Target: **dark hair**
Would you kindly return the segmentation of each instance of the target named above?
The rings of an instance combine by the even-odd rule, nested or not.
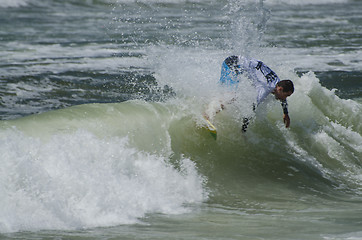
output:
[[[290,92],[290,90],[293,94],[294,90],[294,85],[292,81],[290,80],[281,80],[281,81],[277,83],[277,87],[278,86],[283,88],[283,92]]]

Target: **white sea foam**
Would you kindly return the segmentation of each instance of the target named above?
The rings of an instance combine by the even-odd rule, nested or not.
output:
[[[74,229],[135,223],[146,214],[156,212],[170,214],[179,214],[189,210],[183,204],[188,203],[198,203],[205,200],[206,195],[203,189],[203,179],[199,176],[193,163],[187,159],[182,160],[181,171],[176,170],[161,156],[141,152],[134,148],[128,146],[128,138],[118,138],[100,139],[85,131],[80,130],[74,133],[55,135],[47,142],[27,136],[16,130],[9,129],[1,131],[0,153],[1,157],[0,178],[0,206],[0,233],[8,232],[44,229]]]
[[[101,46],[89,46],[80,48],[71,46],[63,46],[59,44],[45,45],[11,43],[7,43],[7,49],[14,49],[11,51],[5,51],[0,53],[0,60],[14,65],[9,69],[0,69],[0,74],[10,76],[19,74],[18,69],[26,60],[29,65],[26,70],[22,69],[20,73],[34,75],[44,72],[49,72],[58,73],[71,70],[80,71],[90,70],[94,71],[97,70],[114,71],[119,72],[120,69],[127,68],[131,65],[135,67],[145,66],[145,62],[142,58],[128,57],[115,57],[114,54],[123,54],[122,50],[116,48],[110,44],[108,44]],[[136,50],[132,52],[141,54],[145,52],[142,50]],[[22,51],[15,51],[19,49]]]
[[[343,3],[350,1],[351,0],[306,0],[302,1],[298,0],[262,0],[264,3],[269,4],[284,4],[297,5],[322,4]],[[205,2],[205,0],[191,0],[193,1],[187,0],[102,0],[106,2],[124,3],[143,2],[150,3],[148,2],[165,3],[173,3],[198,2]],[[236,1],[239,3],[255,3],[255,0],[239,0],[241,1]],[[212,2],[212,0],[208,0],[207,2]],[[230,2],[230,0],[229,1],[225,1],[225,3]]]
[[[262,2],[269,5],[278,4],[297,5],[309,5],[326,4],[341,3],[345,3],[350,1],[352,0],[302,0],[304,1],[298,0],[258,0],[258,2]],[[228,2],[247,3],[254,3],[257,1],[255,0],[228,0]]]
[[[306,49],[294,48],[270,48],[262,50],[264,56],[259,56],[267,63],[271,63],[276,62],[280,64],[287,65],[292,68],[296,70],[313,71],[358,71],[360,67],[362,60],[362,51],[358,50],[342,53],[337,49],[333,49],[326,47],[317,47],[313,48]]]
[[[297,5],[309,5],[326,4],[343,3],[350,1],[351,0],[302,0],[304,1],[296,0],[265,0],[266,3],[280,4]]]
[[[6,8],[11,7],[18,7],[27,6],[28,4],[28,0],[0,0],[0,7]]]

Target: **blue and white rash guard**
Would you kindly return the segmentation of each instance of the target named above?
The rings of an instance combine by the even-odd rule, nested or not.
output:
[[[261,61],[254,59],[248,58],[241,56],[231,56],[226,58],[222,65],[221,75],[220,79],[220,83],[231,87],[235,87],[238,85],[239,81],[238,75],[244,74],[251,80],[257,91],[257,97],[256,101],[258,105],[265,100],[265,99],[275,88],[277,84],[280,80],[278,76],[266,65]],[[288,114],[287,105],[287,100],[281,100],[284,114]]]

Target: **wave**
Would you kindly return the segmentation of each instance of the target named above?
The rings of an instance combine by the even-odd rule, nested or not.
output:
[[[333,195],[350,194],[360,198],[362,188],[361,159],[362,125],[360,119],[362,108],[358,102],[338,98],[334,93],[321,86],[314,74],[310,72],[295,80],[297,90],[290,100],[291,129],[285,129],[281,120],[280,105],[271,100],[259,108],[246,134],[241,133],[241,117],[246,113],[239,104],[230,105],[222,112],[214,116],[213,121],[218,129],[218,137],[216,142],[204,127],[202,117],[206,102],[212,99],[175,98],[162,103],[152,103],[138,100],[109,104],[86,104],[2,122],[0,129],[1,142],[0,147],[1,161],[0,176],[2,184],[0,190],[2,208],[0,212],[4,217],[0,223],[0,232],[6,232],[44,229],[67,229],[135,223],[147,213],[158,212],[169,214],[178,214],[189,210],[187,205],[208,201],[210,193],[226,190],[231,194],[245,194],[245,189],[238,193],[239,185],[252,186],[256,181],[265,183],[285,181],[295,189],[312,194]]]
[[[199,203],[207,199],[207,193],[203,188],[203,177],[197,173],[194,163],[189,159],[183,157],[177,170],[168,163],[167,154],[162,154],[169,140],[162,129],[167,122],[157,117],[158,111],[151,104],[131,103],[123,104],[104,104],[84,105],[2,123],[0,152],[2,165],[0,169],[1,186],[0,191],[2,198],[0,202],[3,207],[0,211],[1,216],[8,216],[0,220],[0,232],[8,232],[45,229],[74,229],[135,223],[147,213],[156,212],[167,214],[179,214],[189,211],[185,204]]]

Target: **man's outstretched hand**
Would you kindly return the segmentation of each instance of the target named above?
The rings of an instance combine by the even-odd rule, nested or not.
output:
[[[284,114],[283,117],[284,123],[287,129],[290,125],[290,119],[288,114]]]

